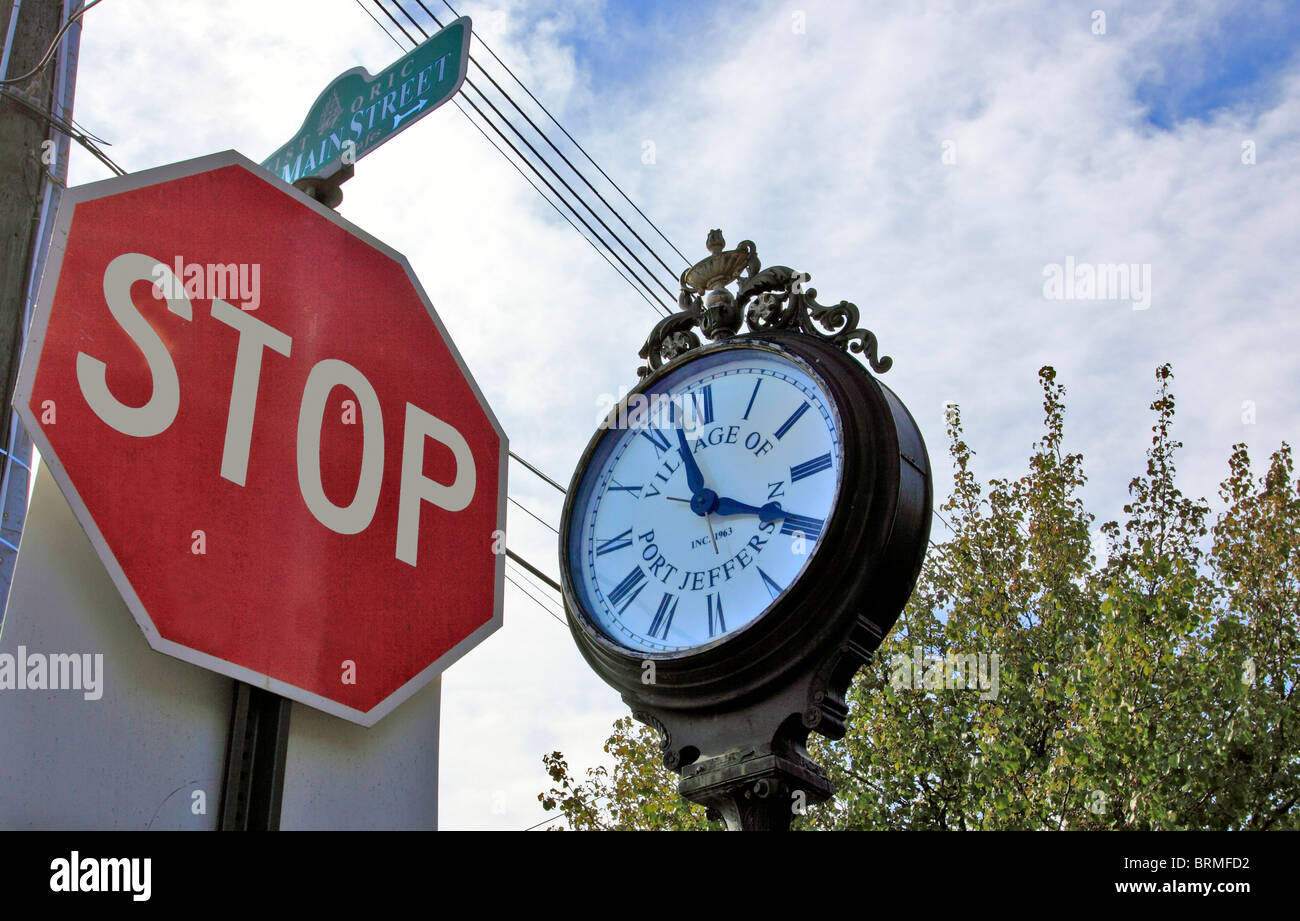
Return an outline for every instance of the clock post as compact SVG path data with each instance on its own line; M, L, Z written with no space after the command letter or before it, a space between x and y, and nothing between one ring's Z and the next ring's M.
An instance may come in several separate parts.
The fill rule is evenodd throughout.
M680 775L679 794L721 816L732 830L787 830L794 815L834 795L830 778L805 749L810 732L842 739L848 714L845 697L855 672L868 662L912 594L928 540L932 501L931 469L919 428L898 397L849 354L862 355L878 375L893 363L878 354L875 334L858 327L859 309L847 301L821 306L806 274L778 265L762 269L752 241L727 251L720 230L706 240L710 255L682 273L679 311L657 323L639 353L647 363L625 405L650 396L680 410L646 420L640 431L598 430L579 463L564 507L560 540L560 566L568 622L580 651L601 678L619 690L635 717L659 730L664 764Z

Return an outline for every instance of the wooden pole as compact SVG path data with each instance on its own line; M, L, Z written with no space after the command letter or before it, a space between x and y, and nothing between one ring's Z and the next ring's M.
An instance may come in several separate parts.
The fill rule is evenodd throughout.
M4 390L0 407L0 571L0 591L7 593L26 512L31 446L10 408L24 341L28 299L33 296L62 186L66 181L70 139L50 123L49 112L70 117L81 23L75 23L65 32L49 62L27 79L0 87L0 385ZM13 80L37 68L51 46L68 13L80 6L80 0L0 0L0 79Z

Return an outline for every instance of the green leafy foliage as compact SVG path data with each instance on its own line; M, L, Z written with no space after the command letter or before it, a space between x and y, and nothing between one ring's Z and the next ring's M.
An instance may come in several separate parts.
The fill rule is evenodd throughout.
M544 765L556 787L538 797L546 811L559 809L571 828L589 830L700 830L722 827L721 823L706 819L704 807L690 804L676 795L676 777L661 765L656 733L628 716L614 722L614 730L603 749L614 757L613 771L601 766L590 769L584 782L576 782L562 753L556 752L543 757Z
M1300 671L1300 492L1287 443L1272 455L1267 472L1256 481L1245 444L1235 445L1220 493L1227 509L1208 527L1209 505L1182 495L1175 482L1173 372L1160 366L1146 473L1131 480L1124 521L1102 524L1107 559L1097 560L1090 535L1093 520L1077 494L1086 482L1081 455L1064 452L1064 390L1050 366L1040 370L1045 429L1021 478L978 484L956 407L946 420L955 487L939 511L950 533L929 552L917 587L897 625L850 689L850 731L838 742L814 736L809 749L837 783L837 797L796 820L796 827L815 829L1294 829L1300 827L1300 730L1294 693ZM660 765L656 733L624 717L606 744L615 768L595 768L578 784L560 752L543 758L555 787L538 798L574 829L700 829L721 827L676 795L676 777Z

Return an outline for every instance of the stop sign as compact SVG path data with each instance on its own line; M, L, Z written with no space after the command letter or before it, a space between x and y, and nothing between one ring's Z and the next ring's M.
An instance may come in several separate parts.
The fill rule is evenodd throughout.
M14 400L21 417L152 647L364 725L372 725L501 624L507 439L404 258L233 151L69 190L64 196Z

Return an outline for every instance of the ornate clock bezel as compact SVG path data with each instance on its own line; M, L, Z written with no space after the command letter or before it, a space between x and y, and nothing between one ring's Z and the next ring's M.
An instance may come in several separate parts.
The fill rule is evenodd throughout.
M647 375L625 398L648 391L667 376L702 358L726 351L761 349L777 354L806 371L827 397L840 434L837 496L822 534L796 577L765 611L745 626L703 645L672 653L639 652L617 644L590 620L575 588L569 542L580 485L603 439L619 435L602 427L593 435L576 469L565 501L560 530L560 572L568 624L582 655L604 680L620 691L653 706L695 709L734 703L767 688L813 657L833 653L859 613L853 600L862 597L877 569L892 528L897 496L880 486L898 482L899 446L893 426L882 423L894 417L878 383L859 364L836 347L794 332L771 331L740 335L690 352ZM811 625L799 615L811 606L824 613ZM645 662L654 662L653 683L645 682ZM892 621L876 625L877 641L892 625Z

